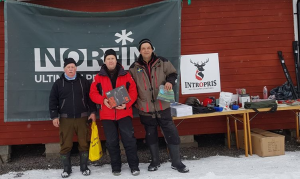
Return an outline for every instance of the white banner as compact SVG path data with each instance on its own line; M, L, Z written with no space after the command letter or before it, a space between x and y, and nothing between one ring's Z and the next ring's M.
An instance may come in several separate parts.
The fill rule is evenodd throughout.
M220 76L219 63L218 53L212 53L210 54L205 54L185 55L181 56L181 61L180 65L181 73L181 88L182 94L193 94L204 93L221 92Z

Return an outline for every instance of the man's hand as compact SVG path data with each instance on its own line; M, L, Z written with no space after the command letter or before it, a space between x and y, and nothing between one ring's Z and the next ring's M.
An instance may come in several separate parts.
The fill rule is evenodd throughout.
M108 99L104 99L104 102L105 106L111 109L111 107L109 103Z
M59 127L59 118L56 118L52 120L53 124L55 127Z
M120 109L118 110L125 109L126 108L126 104L122 104L122 105L116 107L116 109Z
M93 122L96 122L96 115L93 113L91 113L88 119L92 119Z
M172 84L170 82L166 82L164 88L166 90L172 90Z

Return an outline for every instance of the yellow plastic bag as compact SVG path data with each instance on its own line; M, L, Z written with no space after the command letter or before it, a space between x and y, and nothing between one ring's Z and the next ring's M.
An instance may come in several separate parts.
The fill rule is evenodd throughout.
M100 159L103 155L103 153L100 139L99 138L98 129L96 123L97 122L92 122L92 126L91 127L92 131L91 135L91 139L89 153L89 157L90 161L95 161Z

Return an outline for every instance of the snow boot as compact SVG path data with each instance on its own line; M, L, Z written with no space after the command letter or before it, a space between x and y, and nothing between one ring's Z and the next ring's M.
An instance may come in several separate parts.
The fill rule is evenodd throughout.
M80 170L84 176L87 176L91 174L91 172L89 168L87 167L88 157L89 155L87 151L83 151L85 152L80 152Z
M176 170L181 173L185 173L189 172L189 169L181 162L179 149L179 145L174 145L168 144L168 148L169 150L170 156L172 163L171 168Z
M114 169L116 170L112 170L112 174L115 176L117 176L121 175L121 170L119 169Z
M62 175L61 173L62 178L66 178L69 177L72 172L71 166L70 153L66 153L68 154L61 154L61 159L63 164L63 168L64 168Z
M133 176L136 176L140 174L140 172L139 168L135 168L131 169L131 172Z
M148 167L148 171L154 171L158 170L159 166L160 168L159 152L159 147L158 143L154 143L156 144L149 145L149 147L151 155L151 162L149 166Z

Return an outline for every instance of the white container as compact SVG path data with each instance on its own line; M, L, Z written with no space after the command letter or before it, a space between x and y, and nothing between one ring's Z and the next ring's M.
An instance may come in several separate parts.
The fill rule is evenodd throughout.
M250 96L246 96L244 97L240 97L239 100L242 108L244 108L244 103L246 102L250 102Z
M193 113L192 106L186 105L187 104L176 103L172 103L171 106L171 115L176 117L180 117L184 116L193 115Z
M263 91L263 99L268 99L268 91L266 86L264 86Z

